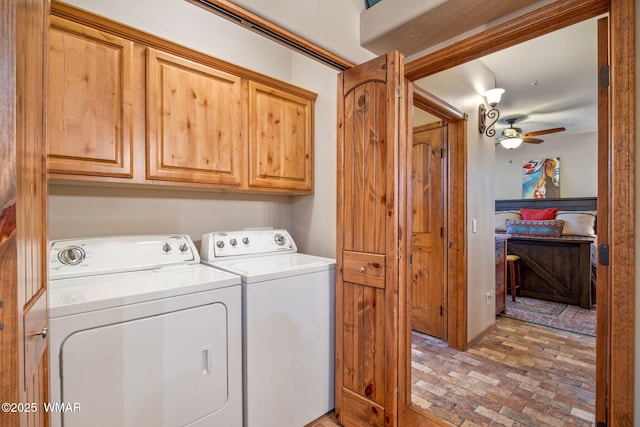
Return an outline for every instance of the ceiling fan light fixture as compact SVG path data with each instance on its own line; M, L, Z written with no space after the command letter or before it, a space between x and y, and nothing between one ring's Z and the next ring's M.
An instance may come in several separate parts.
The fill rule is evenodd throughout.
M509 149L514 149L518 147L522 144L523 140L522 138L505 138L500 140L500 143L504 148Z

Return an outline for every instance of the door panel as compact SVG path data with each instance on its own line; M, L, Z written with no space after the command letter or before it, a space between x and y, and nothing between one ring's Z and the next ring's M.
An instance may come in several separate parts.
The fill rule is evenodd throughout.
M35 426L46 426L46 414L42 409L42 403L48 400L48 378L47 337L39 334L47 324L46 259L46 207L47 193L45 163L46 153L45 123L46 33L48 26L49 2L37 0L0 2L0 86L7 89L0 98L0 138L3 142L0 152L0 277L0 367L0 394L3 402L36 404L27 408L31 411L0 412L0 425L9 427L26 425Z
M412 147L412 242L411 246L412 256L412 287L411 291L412 307L412 328L417 331L443 339L445 334L444 325L445 288L444 283L444 204L443 154L446 128L446 124L437 123L414 129Z
M403 238L401 231L397 192L404 175L397 163L401 157L399 153L405 133L401 118L406 108L400 101L404 91L403 58L399 53L393 52L339 74L338 88L338 183L336 313L336 417L343 426L395 425L397 378L398 257Z

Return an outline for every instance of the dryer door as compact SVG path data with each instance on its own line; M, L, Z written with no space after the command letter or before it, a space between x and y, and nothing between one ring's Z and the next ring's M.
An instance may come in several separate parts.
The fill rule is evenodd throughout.
M62 413L64 427L101 425L124 426L175 426L189 424L223 407L227 399L227 309L221 302L78 332L70 336L64 343L61 350L62 400L69 405L69 412Z

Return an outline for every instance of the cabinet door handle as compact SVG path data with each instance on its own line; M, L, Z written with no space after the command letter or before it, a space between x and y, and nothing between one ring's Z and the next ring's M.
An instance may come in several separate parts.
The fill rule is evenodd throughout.
M365 267L361 266L359 269L360 272L363 273L365 272Z
M46 339L48 337L49 333L48 327L44 326L46 327L43 327L42 331L38 333L33 334L32 336L40 336L44 339Z

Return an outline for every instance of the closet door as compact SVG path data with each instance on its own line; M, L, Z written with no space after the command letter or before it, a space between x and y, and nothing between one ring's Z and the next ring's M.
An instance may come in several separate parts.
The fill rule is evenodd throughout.
M399 167L406 154L404 113L406 96L402 56L396 51L340 73L338 82L337 257L336 306L336 415L339 422L346 427L367 425L380 426L395 426L397 410L397 344L399 257L405 243L400 221L405 217L400 195L404 193L406 167Z
M41 0L27 1L0 1L0 87L4 88L0 101L0 239L0 395L3 403L14 404L0 412L0 426L48 426L48 415L43 409L43 403L49 401L47 308L46 243L47 190L45 164L46 155L45 108L47 93L45 89L47 38L49 3Z

